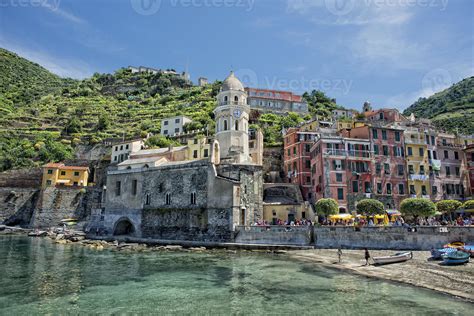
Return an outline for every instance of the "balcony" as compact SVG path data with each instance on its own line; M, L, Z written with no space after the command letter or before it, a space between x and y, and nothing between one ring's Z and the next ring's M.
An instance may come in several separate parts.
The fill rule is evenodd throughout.
M342 149L326 149L323 153L324 155L329 156L341 156L345 157L364 158L372 158L372 154L370 151L362 150L349 150L349 151Z
M428 176L423 174L410 174L409 177L410 180L413 181L424 181L428 180Z
M219 101L219 106L233 105L248 106L248 104L243 103L245 102L237 101L221 101L220 103Z

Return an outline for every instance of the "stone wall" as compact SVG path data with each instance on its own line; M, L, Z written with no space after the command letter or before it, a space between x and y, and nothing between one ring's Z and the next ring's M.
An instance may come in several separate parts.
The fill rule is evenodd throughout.
M471 242L474 240L474 227L417 227L415 232L411 232L407 228L397 227L362 227L358 232L352 227L314 227L314 235L316 248L335 248L339 247L348 248L391 249L396 250L402 249L411 250L429 250L433 247L438 248L450 242L456 241ZM446 233L439 230L447 229Z
M42 171L40 168L33 169L10 170L5 172L0 172L0 187L5 188L40 188L41 186L42 175Z
M306 246L311 244L312 240L312 226L270 226L266 227L258 226L244 227L242 226L237 229L235 236L235 242L239 243L258 244L288 245L293 245Z
M283 166L283 159L282 161L283 153L283 146L277 146L275 147L265 147L263 154L263 169L264 181L267 183L285 183L285 178L282 174Z
M142 237L149 238L169 240L181 240L208 241L224 242L232 240L231 223L230 224L232 210L212 209L143 209L141 229Z

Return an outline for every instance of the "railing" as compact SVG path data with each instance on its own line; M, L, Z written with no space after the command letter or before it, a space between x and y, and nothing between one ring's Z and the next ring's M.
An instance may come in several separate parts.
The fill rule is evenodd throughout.
M238 101L221 101L220 103L219 101L219 106L231 105L235 105L248 106L248 104Z
M363 150L349 150L349 151L342 149L326 149L324 152L325 155L334 156L356 157L361 158L371 158L373 154L369 151Z
M236 230L240 230L249 232L253 231L254 232L261 232L266 231L279 232L300 231L310 230L312 226L306 225L295 226L281 225L269 225L265 226L236 226Z

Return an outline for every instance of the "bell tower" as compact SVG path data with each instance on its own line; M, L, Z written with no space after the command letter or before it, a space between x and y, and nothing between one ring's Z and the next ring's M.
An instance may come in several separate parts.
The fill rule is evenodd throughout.
M248 125L250 109L247 103L247 95L240 80L232 72L224 81L217 97L217 101L218 105L214 111L216 123L216 139L219 143L220 149L220 157L225 160L228 159L238 163L245 163L250 162L249 149L249 144Z

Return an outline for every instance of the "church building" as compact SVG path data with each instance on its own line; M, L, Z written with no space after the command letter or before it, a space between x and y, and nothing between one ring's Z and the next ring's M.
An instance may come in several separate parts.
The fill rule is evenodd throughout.
M215 139L210 142L210 153L208 158L177 161L170 161L161 156L159 164L144 164L141 168L110 169L107 174L107 182L105 196L105 208L101 214L96 214L92 220L91 228L97 227L106 231L108 235L127 235L136 237L175 240L232 241L237 226L247 226L263 218L263 176L261 160L252 159L249 153L249 137L248 124L250 109L247 103L247 95L240 81L232 72L225 80L217 97L217 105L214 111L216 122Z

